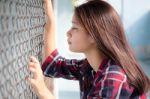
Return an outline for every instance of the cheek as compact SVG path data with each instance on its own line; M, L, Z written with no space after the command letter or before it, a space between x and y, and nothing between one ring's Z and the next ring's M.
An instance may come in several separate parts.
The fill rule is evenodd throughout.
M77 45L81 45L79 46L84 45L87 43L88 43L87 38L83 36L77 36L79 37L74 37L73 39L73 43Z
M79 39L74 39L70 47L71 50L77 52L83 52L91 47L91 45L88 40L89 39L83 38L77 38Z

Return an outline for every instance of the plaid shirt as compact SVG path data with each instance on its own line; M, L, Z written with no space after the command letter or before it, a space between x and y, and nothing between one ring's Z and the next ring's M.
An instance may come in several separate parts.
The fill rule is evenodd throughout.
M80 95L81 99L146 99L146 95L144 94L141 96L139 96L134 88L135 87L130 86L127 81L127 78L123 70L120 66L116 65L110 60L106 59L101 63L97 72L94 71L88 62L87 59L80 60L72 59L66 59L60 56L59 55L57 50L56 50L51 53L51 54L45 61L42 66L42 70L44 71L44 75L46 76L53 77L61 77L67 79L74 80L78 80L80 85Z

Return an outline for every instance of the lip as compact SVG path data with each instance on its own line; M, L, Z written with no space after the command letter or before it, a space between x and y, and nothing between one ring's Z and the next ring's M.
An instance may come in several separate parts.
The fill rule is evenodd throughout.
M72 43L68 40L67 39L68 44L70 44Z

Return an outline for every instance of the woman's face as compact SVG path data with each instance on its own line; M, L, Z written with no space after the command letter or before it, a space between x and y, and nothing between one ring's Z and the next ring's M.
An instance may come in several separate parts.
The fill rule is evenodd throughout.
M83 27L78 21L76 15L75 17L75 13L72 18L72 25L71 29L67 32L67 35L68 39L67 40L69 45L69 49L74 52L83 52L83 53L91 49L95 44L94 39L87 33Z

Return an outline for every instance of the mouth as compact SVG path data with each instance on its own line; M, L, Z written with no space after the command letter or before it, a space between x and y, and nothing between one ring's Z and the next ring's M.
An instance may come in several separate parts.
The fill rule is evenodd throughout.
M67 41L70 46L71 43L68 39Z

